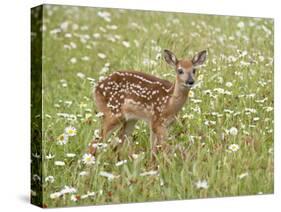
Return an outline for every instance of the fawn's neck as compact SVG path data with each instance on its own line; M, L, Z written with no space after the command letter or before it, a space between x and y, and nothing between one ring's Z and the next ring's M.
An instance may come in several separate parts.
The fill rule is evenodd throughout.
M191 89L183 87L176 81L174 85L173 91L171 97L169 101L169 113L174 115L178 113L181 109L186 101L188 96L189 90Z

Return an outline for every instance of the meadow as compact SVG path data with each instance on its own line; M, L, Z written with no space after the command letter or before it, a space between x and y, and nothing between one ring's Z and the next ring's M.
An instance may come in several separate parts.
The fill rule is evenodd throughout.
M152 201L250 195L270 194L274 192L274 151L273 130L274 125L273 90L273 43L273 19L208 15L96 8L44 5L42 29L43 36L42 67L43 106L42 119L42 151L32 152L32 163L42 159L42 176L33 169L32 181L42 183L44 207L55 207ZM180 58L189 58L205 48L208 52L207 61L198 71L196 85L190 92L188 101L169 130L169 136L166 142L167 149L158 153L155 161L151 159L150 152L149 129L145 122L138 122L132 138L117 149L112 148L119 143L114 133L108 140L98 144L96 154L92 156L87 154L88 145L99 133L101 114L96 109L95 103L92 98L92 91L97 82L102 78L117 70L139 70L171 81L175 80L175 72L163 59L163 49L170 49ZM39 195L32 191L33 196Z

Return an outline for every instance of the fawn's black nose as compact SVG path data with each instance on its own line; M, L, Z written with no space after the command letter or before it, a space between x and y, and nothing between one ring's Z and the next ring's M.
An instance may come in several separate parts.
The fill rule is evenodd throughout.
M194 84L194 80L193 79L189 79L186 81L186 85L193 85Z

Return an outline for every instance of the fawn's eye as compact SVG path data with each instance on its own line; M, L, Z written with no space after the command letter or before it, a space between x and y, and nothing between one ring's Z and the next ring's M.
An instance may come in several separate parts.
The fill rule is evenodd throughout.
M177 70L178 74L183 74L184 73L183 69L179 69Z
M194 69L192 71L194 75L196 73L196 69Z

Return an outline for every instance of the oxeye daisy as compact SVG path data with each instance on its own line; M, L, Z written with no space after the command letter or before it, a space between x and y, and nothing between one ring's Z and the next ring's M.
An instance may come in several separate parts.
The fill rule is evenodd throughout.
M89 173L87 171L83 171L79 173L79 176L87 176Z
M73 194L73 196L72 194L70 199L72 200L70 201L76 202L80 199L79 198L78 196Z
M59 192L55 192L55 193L50 194L50 198L53 199L55 199L60 197L63 195Z
M59 135L57 139L57 144L62 145L66 144L68 141L68 135L64 133L60 135Z
M234 136L238 134L238 131L236 127L231 127L229 130L230 135L233 135Z
M200 181L202 180L200 180L195 183L195 184L198 189L206 189L210 186L208 186L208 182L205 180Z
M102 171L98 174L101 176L105 177L109 180L113 180L114 178L118 178L119 176L120 175L117 176L111 173L103 171Z
M239 150L240 148L238 144L232 144L227 148L233 152L235 152Z
M67 127L66 126L65 130L64 130L66 135L69 136L75 136L77 132L76 128L71 126Z
M71 158L75 157L77 155L74 153L68 153L67 152L66 157Z
M95 157L93 155L86 153L85 155L84 153L82 160L84 164L89 165L96 163L95 162Z
M45 182L48 182L53 183L55 179L54 178L53 176L48 176L45 178Z
M151 171L148 171L140 173L140 176L151 176L158 175L158 171L154 170L149 170Z
M57 166L65 166L65 162L61 161L56 161L53 163Z

